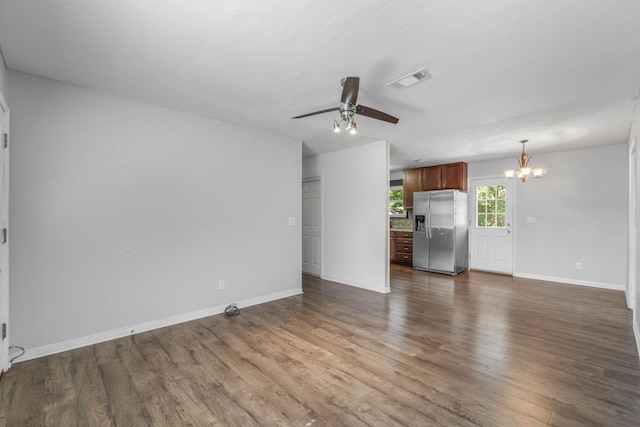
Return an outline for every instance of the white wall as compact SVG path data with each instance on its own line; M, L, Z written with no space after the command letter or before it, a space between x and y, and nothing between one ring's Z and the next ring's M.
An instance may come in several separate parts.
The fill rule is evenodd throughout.
M388 259L388 188L389 184L388 161L388 144L385 140L326 154L303 158L303 177L321 176L322 194L322 248L323 278L329 280L380 292L389 292Z
M628 290L627 288L628 301L633 310L633 327L639 355L640 353L640 299L638 296L638 283L640 283L640 269L638 269L638 264L640 260L640 236L637 234L640 229L640 210L638 206L640 198L640 156L636 154L635 165L636 174L630 178L635 180L635 194L631 195L635 202L632 206L636 207L633 217L629 218L630 223L630 227L635 234L635 238L631 240L635 245L635 249L632 253L633 257L629 259L629 264L633 263L633 267L629 270L634 274L634 277L630 277ZM629 145L635 137L636 145L636 149L640 141L640 107L636 106L635 114L630 133Z
M537 167L544 167L548 173L542 180L530 179L523 183L519 181L515 183L514 228L514 275L524 277L624 290L626 283L627 259L627 221L628 213L627 144L617 144L588 149L542 154L532 156L532 164ZM469 178L499 176L504 169L513 168L513 158L490 161L469 163ZM530 224L525 220L529 216L536 216L536 224ZM578 261L583 263L583 270L577 270L575 266Z
M250 304L301 292L301 227L288 225L287 217L301 217L301 143L294 140L66 84L10 71L8 77L12 118L11 201L11 315L12 343L27 348L33 356L109 338L130 328L148 328L218 311L231 302ZM218 280L226 280L226 290L218 291Z

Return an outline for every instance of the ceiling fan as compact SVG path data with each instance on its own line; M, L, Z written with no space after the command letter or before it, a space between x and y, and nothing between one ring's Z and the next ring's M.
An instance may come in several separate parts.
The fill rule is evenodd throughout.
M301 118L334 111L339 111L341 118L340 122L336 121L334 121L334 131L339 133L341 121L345 121L346 125L345 129L355 134L357 128L354 117L357 114L396 124L400 119L375 109L361 105L356 105L359 88L359 77L347 77L342 79L341 84L343 87L341 102L338 107L318 111L293 117L293 119Z

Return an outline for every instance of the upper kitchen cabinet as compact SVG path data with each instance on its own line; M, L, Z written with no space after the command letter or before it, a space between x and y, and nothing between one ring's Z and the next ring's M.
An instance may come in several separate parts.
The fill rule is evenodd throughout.
M424 191L424 179L423 168L418 168L416 169L409 169L404 171L403 183L404 207L405 210L409 209L413 209L413 192Z
M454 189L466 192L467 190L467 163L461 162L453 163L424 168L424 191L435 190Z
M404 189L404 209L409 210L413 209L413 192L423 191L453 189L467 192L467 163L463 162L453 163L421 168L410 169L404 170L403 191Z
M420 191L432 190L441 189L442 175L442 171L441 166L434 166L422 168L423 177L424 185Z

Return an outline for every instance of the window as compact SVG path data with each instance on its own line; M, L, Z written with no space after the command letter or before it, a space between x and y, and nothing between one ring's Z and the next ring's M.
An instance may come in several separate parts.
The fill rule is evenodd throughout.
M403 190L402 186L394 186L390 187L389 194L389 213L390 217L399 217L406 218L406 212L403 205Z
M503 185L495 186L478 186L476 189L477 192L476 197L477 202L476 213L476 226L480 228L505 228L506 224L506 187Z

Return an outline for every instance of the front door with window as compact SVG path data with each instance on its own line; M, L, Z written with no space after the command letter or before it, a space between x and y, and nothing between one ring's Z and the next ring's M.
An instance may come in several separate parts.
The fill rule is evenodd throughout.
M505 178L471 180L470 197L470 223L469 244L470 256L469 263L470 269L488 271L507 274L513 274L512 259L513 236L511 198L512 200L511 182Z

